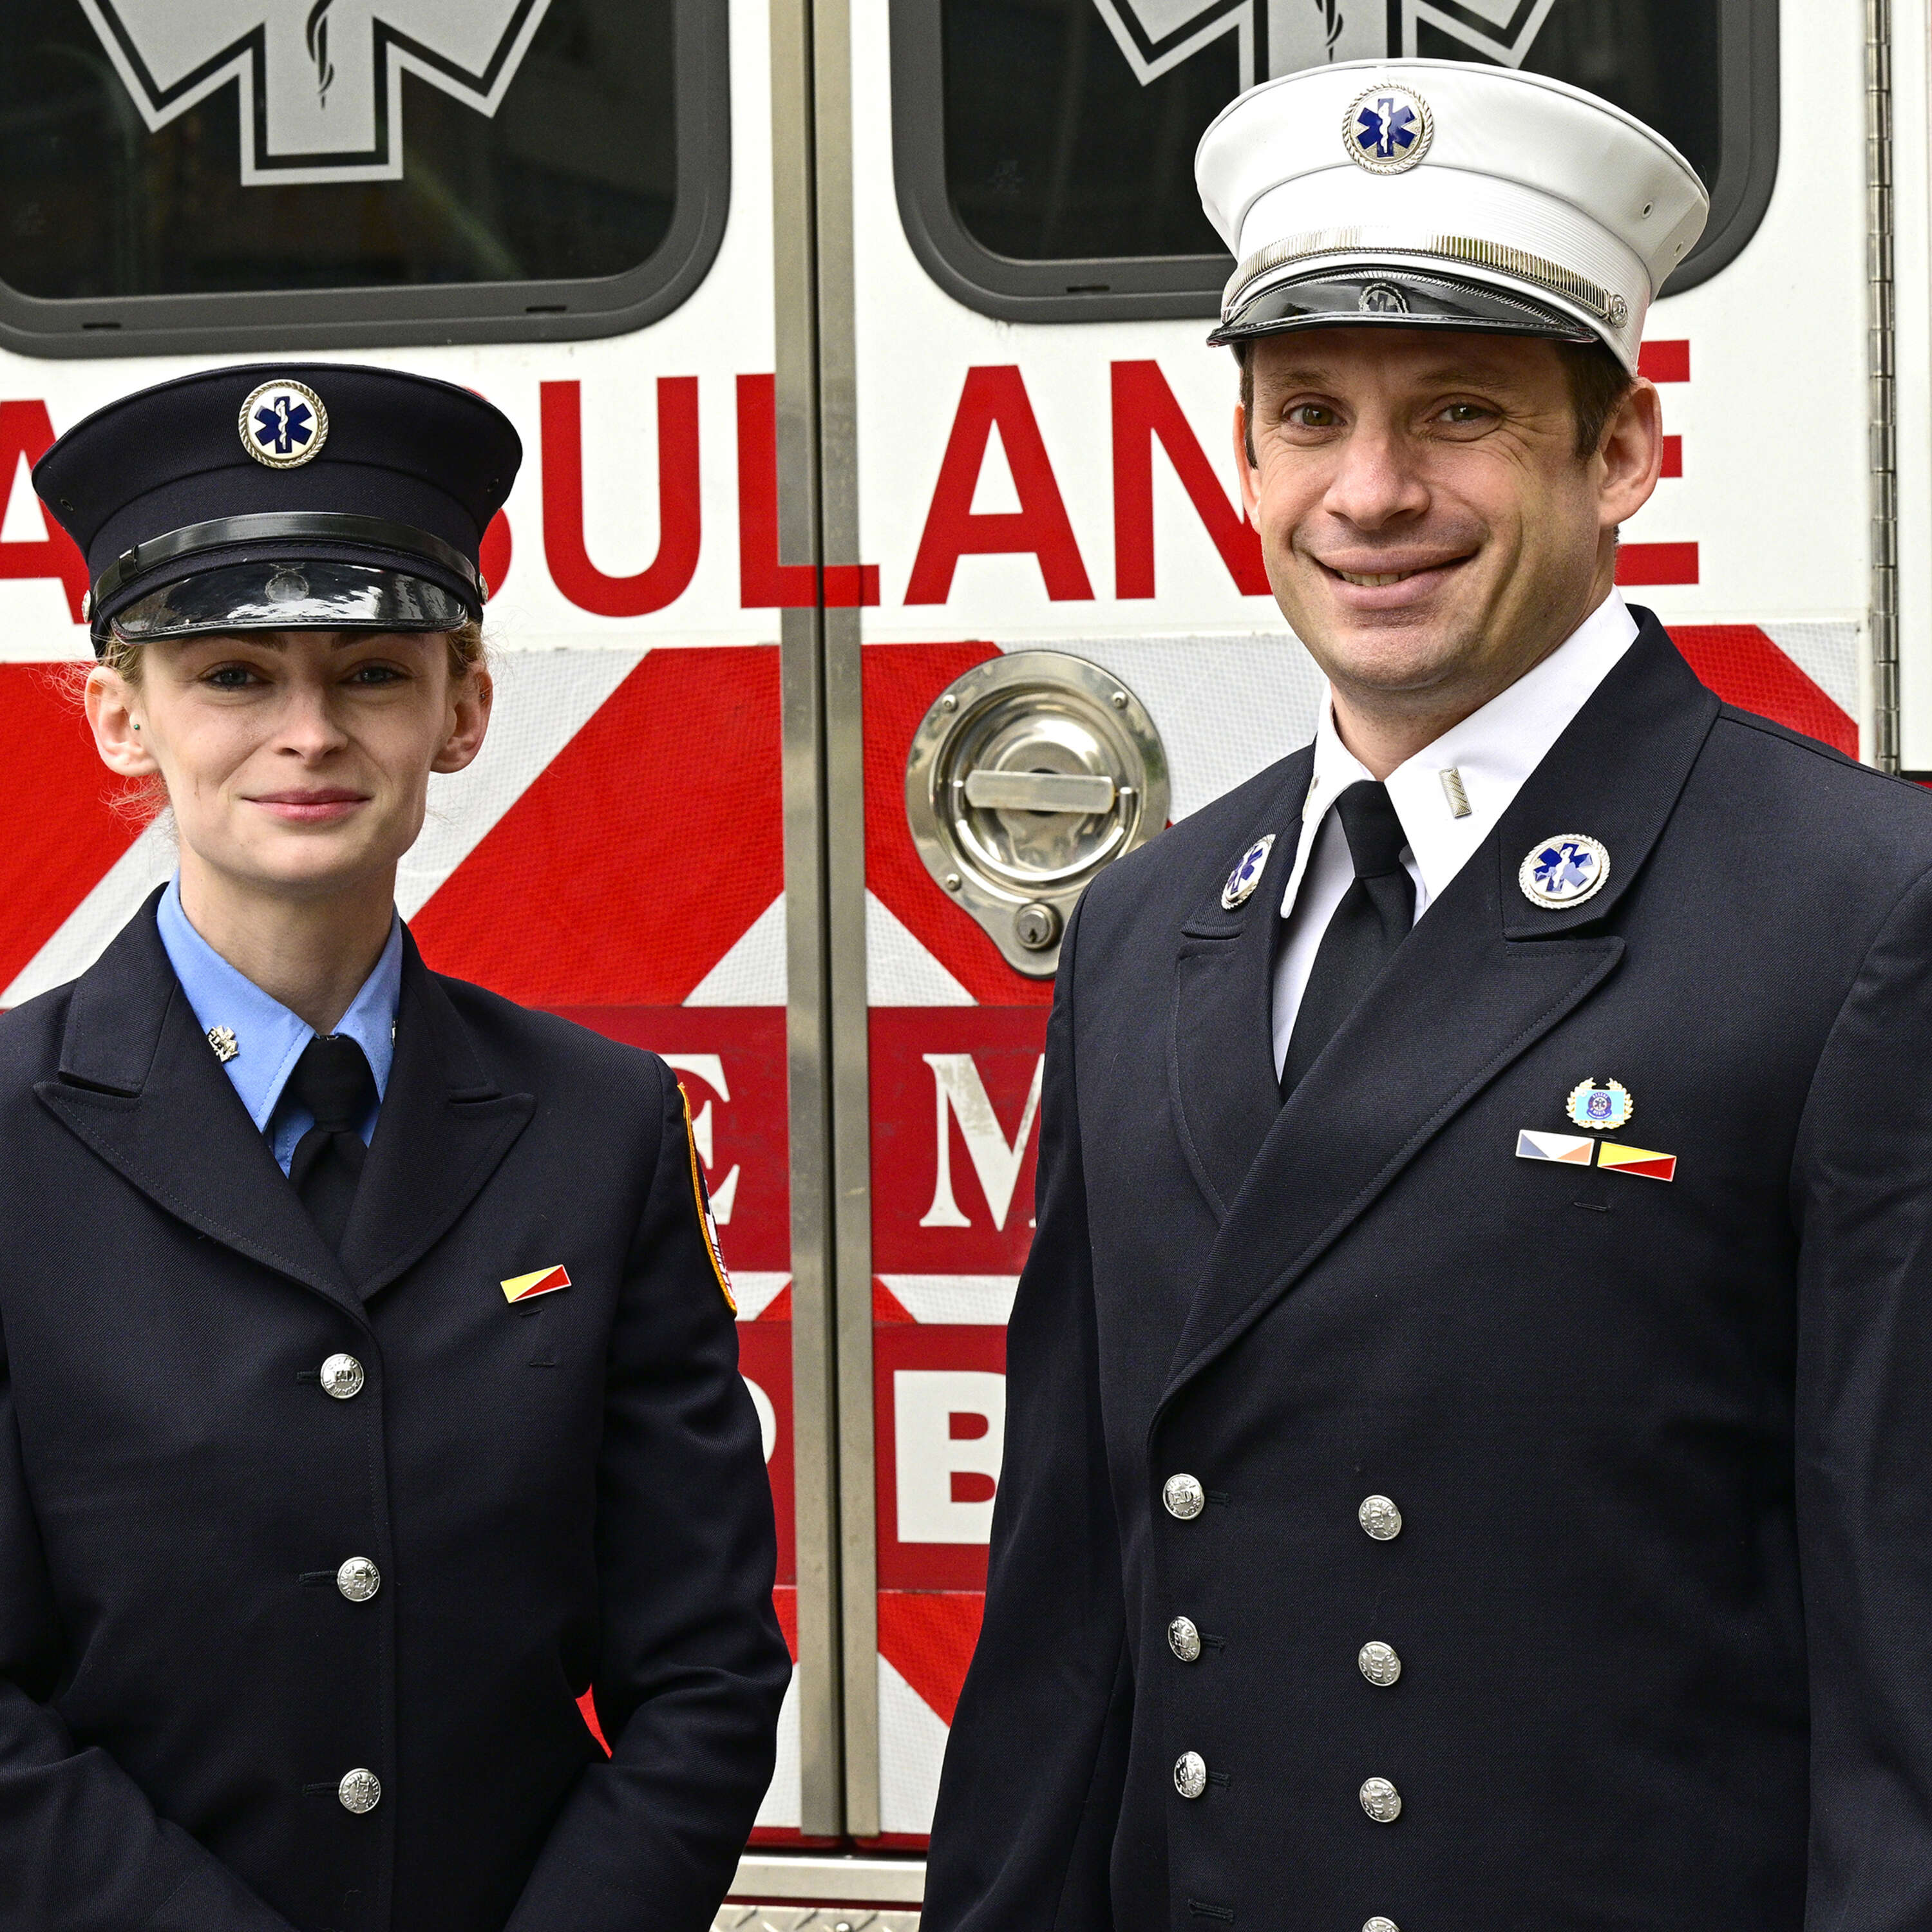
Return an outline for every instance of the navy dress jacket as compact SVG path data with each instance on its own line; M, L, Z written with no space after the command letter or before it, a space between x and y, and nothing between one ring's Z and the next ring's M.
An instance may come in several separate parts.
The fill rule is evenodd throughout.
M1712 697L1647 613L1638 637L1282 1107L1270 1059L1270 956L1311 766L1304 751L1179 824L1094 884L1067 936L1048 1034L1036 1238L1009 1330L1010 1405L983 1634L957 1711L934 1829L926 1932L1354 1932L1374 1918L1408 1932L1924 1932L1932 1925L1932 800ZM1565 1097L1589 1078L1628 1088L1636 1110L1616 1141L1678 1157L1674 1180L1517 1156L1521 1130L1574 1134ZM1562 833L1593 836L1611 854L1605 888L1566 911L1531 903L1516 879L1525 854ZM1221 887L1252 841L1278 836L1260 890L1228 912ZM1162 1485L1184 1472L1206 1492L1197 1515L1170 1514ZM1398 1534L1365 1534L1360 1507L1379 1495L1400 1512ZM1372 1682L1358 1654L1380 1642L1400 1658L1397 1682ZM1360 1794L1376 1778L1394 1787L1400 1815L1378 1822ZM1177 1616L1201 1633L1190 1663L1167 1640ZM1173 1770L1192 1751L1207 1776L1190 1799Z
M0 1922L25 1932L691 1932L709 1925L768 1779L789 1660L770 1605L775 1539L757 1418L737 1370L734 1322L705 1246L681 1094L658 1059L429 972L407 946L392 1074L339 1259L323 1243L202 1035L161 946L151 902L85 976L0 1018ZM570 1286L515 1307L501 1282L557 1265ZM359 1816L338 1801L339 1780L356 1768L380 1779L380 1802ZM358 1556L377 1566L380 1588L358 1603L337 1588L338 1566ZM326 1393L322 1365L344 1354L362 1366L358 1394ZM607 1761L574 1701L589 1686L613 1754Z

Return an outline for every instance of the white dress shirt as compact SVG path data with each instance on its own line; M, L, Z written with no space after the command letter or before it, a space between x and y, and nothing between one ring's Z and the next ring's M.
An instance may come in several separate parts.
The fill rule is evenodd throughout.
M1528 778L1637 636L1637 625L1616 590L1564 643L1513 685L1394 770L1384 782L1407 839L1402 860L1415 886L1414 918L1420 920L1496 824ZM1316 954L1330 920L1355 874L1345 832L1332 806L1347 787L1372 776L1346 747L1336 730L1331 695L1324 697L1317 724L1312 783L1302 813L1302 833L1281 904L1281 916L1288 922L1275 968L1273 999L1274 1061L1279 1073ZM1456 773L1469 810L1458 818L1444 775Z

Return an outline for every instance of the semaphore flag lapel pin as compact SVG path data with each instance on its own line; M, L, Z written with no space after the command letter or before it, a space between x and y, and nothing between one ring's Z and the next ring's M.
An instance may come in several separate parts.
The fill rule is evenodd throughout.
M566 1288L572 1284L566 1268L560 1264L503 1280L500 1284L508 1304L515 1304Z

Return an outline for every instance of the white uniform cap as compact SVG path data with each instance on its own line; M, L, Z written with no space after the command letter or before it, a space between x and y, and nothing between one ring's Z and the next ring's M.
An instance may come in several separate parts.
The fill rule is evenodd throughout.
M1202 137L1195 166L1204 208L1238 262L1224 295L1217 343L1294 328L1359 322L1478 330L1604 343L1632 370L1649 303L1703 230L1709 199L1696 173L1669 142L1624 111L1568 83L1516 70L1441 59L1343 62L1291 74L1250 88L1224 109Z

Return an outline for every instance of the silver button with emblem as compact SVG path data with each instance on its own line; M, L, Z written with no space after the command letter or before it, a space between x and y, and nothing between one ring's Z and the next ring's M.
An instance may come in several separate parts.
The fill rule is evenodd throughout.
M1400 1816L1403 1805L1400 1796L1393 1784L1385 1778L1374 1776L1364 1781L1360 1788L1359 1798L1364 1812L1372 1820L1381 1824L1392 1824Z
M366 1603L377 1594L382 1582L378 1567L368 1558L356 1556L347 1560L339 1567L335 1582L341 1594L352 1603Z
M1197 1627L1192 1620L1183 1615L1172 1618L1167 1628L1167 1640L1172 1654L1181 1662L1191 1664L1199 1658L1202 1644Z
M365 1376L362 1366L356 1358L345 1353L335 1354L326 1359L320 1372L320 1384L325 1393L337 1400L347 1400L356 1396L364 1386Z
M1170 1475L1162 1486L1162 1502L1168 1513L1178 1520L1190 1520L1198 1516L1205 1506L1206 1496L1202 1484L1193 1475L1183 1472Z
M1183 1753L1174 1765L1173 1776L1174 1786L1180 1796L1189 1800L1198 1799L1204 1794L1208 1785L1208 1773L1204 1761L1198 1753L1191 1750Z
M1365 1922L1361 1932L1399 1932L1399 1929L1394 1922L1384 1916L1376 1916Z
M1373 1640L1362 1646L1358 1654L1358 1664L1363 1676L1371 1684L1382 1688L1394 1685L1400 1676L1402 1666L1399 1656L1390 1644Z
M382 1786L376 1774L366 1768L357 1768L346 1773L339 1783L338 1791L338 1800L345 1809L359 1816L372 1811L381 1799Z
M1358 1520L1363 1529L1372 1538L1381 1542L1393 1540L1401 1532L1403 1519L1394 1503L1388 1497L1378 1494L1366 1497L1358 1508Z

